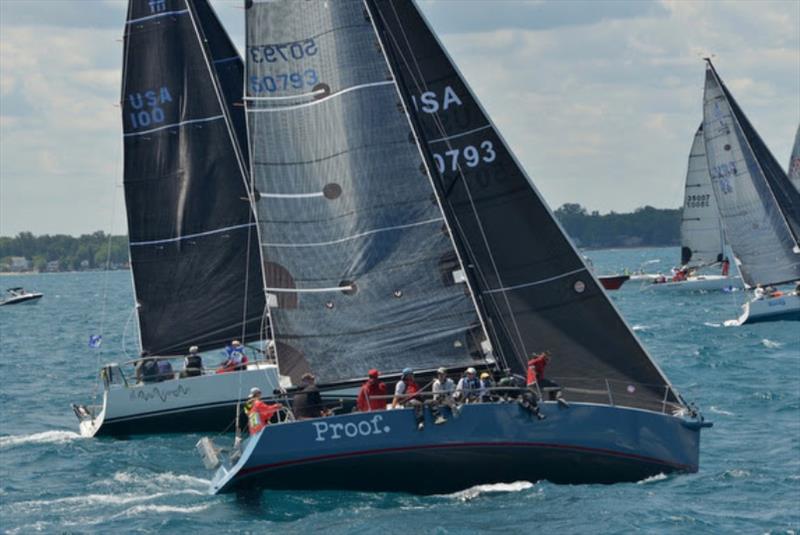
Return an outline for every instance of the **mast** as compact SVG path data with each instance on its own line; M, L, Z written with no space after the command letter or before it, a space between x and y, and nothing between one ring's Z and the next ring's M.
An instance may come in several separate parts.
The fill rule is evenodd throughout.
M740 271L747 286L779 284L800 280L800 249L797 238L800 227L800 193L792 186L783 170L772 155L719 77L710 60L706 59L707 64L704 97L704 137L711 181L730 245L740 262Z
M247 284L248 275L260 272L256 230L248 204L246 169L238 137L233 134L236 113L241 117L244 112L233 105L237 99L233 90L221 91L218 77L224 70L211 67L213 58L228 58L227 67L235 69L238 58L205 0L130 0L126 26L122 94L124 154L124 180L130 240L130 254L142 349L154 355L182 354L192 344L207 350L221 347L234 338L258 340L265 299L261 287ZM203 16L196 27L194 19L200 11Z

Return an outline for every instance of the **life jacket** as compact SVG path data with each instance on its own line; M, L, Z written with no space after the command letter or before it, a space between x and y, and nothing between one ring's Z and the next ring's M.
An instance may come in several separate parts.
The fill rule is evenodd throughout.
M198 355L188 355L186 358L185 368L189 368L202 369L202 358Z
M406 389L405 394L407 396L407 400L411 398L413 394L416 394L419 390L418 386L415 381L411 380L403 381L406 385Z
M280 409L281 405L279 404L267 404L260 400L255 400L246 410L248 417L248 425L250 434L253 435L261 431L269 422L271 417Z

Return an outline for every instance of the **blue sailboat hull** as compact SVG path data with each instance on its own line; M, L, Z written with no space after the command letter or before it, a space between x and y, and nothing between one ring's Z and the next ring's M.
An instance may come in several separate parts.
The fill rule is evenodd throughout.
M427 413L425 430L417 431L412 411L408 409L354 414L269 426L246 443L241 457L235 466L219 468L210 486L213 494L253 488L288 489L339 489L369 491L397 491L423 494L446 493L485 483L548 480L558 483L610 483L639 480L661 473L698 471L700 427L704 424L673 416L643 410L573 402L568 408L549 401L540 405L546 420L539 420L515 403L490 403L463 406L459 417L448 416L446 424L435 426Z

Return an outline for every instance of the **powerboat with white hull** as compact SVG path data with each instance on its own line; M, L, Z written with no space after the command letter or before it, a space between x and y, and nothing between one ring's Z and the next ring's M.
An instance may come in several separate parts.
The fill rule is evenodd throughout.
M430 421L419 431L410 408L346 414L308 420L285 419L254 434L223 463L212 484L212 493L248 487L312 489L367 489L426 493L453 490L479 483L546 478L561 482L630 481L669 470L697 471L700 429L708 425L696 416L637 339L564 232L413 2L384 0L342 0L335 2L251 1L246 2L246 108L254 189L260 192L255 206L262 242L271 323L279 368L298 385L299 375L312 371L322 384L348 381L358 385L371 367L391 375L407 367L418 370L476 368L525 376L530 355L549 350L548 376L556 377L564 399L542 402L542 421L513 401L465 405L440 426ZM218 448L205 438L197 445L210 468L219 461ZM282 83L287 71L299 74L294 83Z
M751 124L719 76L709 59L707 63L704 97L704 119L703 134L713 190L728 240L746 288L755 292L755 298L744 304L742 313L738 319L726 321L725 325L732 325L789 319L800 320L800 301L795 290L778 296L772 295L762 296L764 289L790 284L795 285L800 281L800 194Z
M256 387L265 392L272 392L281 387L276 365L263 362L250 363L245 370L219 373L212 370L196 376L184 376L179 371L157 382L144 382L136 378L129 368L135 362L129 362L127 367L114 364L106 365L101 371L101 379L104 387L101 405L74 405L73 409L79 420L81 436L124 436L155 433L210 432L234 431L231 425L251 388Z
M743 287L739 276L727 274L727 269L732 265L726 254L726 242L723 228L712 187L705 150L703 127L701 123L695 134L688 159L681 224L681 273L688 273L683 277L657 277L642 285L643 290L660 292L691 291L716 291L737 289ZM712 266L724 266L722 275L702 273Z
M30 292L21 287L15 287L6 289L6 296L2 299L0 299L0 306L4 306L18 304L35 304L42 298L43 294L39 292Z
M255 385L269 392L280 385L274 359L251 361L245 372L213 373L218 351L235 340L264 345L269 326L257 224L254 219L244 112L241 105L243 66L242 59L206 0L155 1L131 0L125 27L122 91L125 196L127 211L130 255L141 356L160 359L183 356L195 345L211 372L192 377L177 377L157 383L136 382L134 373L112 363L101 368L102 403L75 406L83 435L224 430L236 416L236 404ZM247 349L252 358L257 350Z

